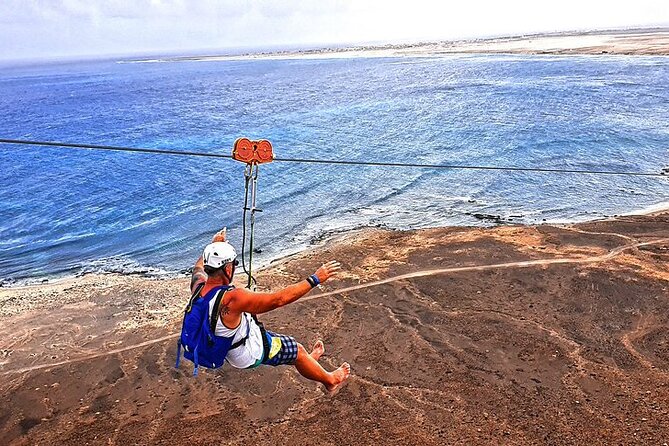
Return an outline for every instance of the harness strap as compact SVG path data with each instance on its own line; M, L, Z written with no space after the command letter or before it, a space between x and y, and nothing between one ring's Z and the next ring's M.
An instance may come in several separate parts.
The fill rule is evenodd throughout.
M232 344L229 350L232 350L241 346L244 345L249 337L250 331L250 322L249 324L247 320L247 328L245 336L243 338Z
M220 306L225 294L229 289L222 292L220 290L215 298L215 300L210 319L210 328L211 332L215 337L215 331L218 320L220 317ZM250 331L250 324L247 320L247 329L244 337L231 345L228 351L229 351L244 345L249 337Z
M260 362L265 362L269 356L270 348L267 331L266 330L262 324L259 325L260 329L262 338L263 346L263 350L262 361Z
M220 308L221 302L225 294L225 290L223 293L219 290L216 296L210 319L210 329L212 334L215 334L215 330L218 320L220 316Z
M264 328L263 324L259 321L256 314L251 314L252 317L254 321L260 328Z
M257 318L256 314L251 314L254 321L258 326L260 330L263 344L263 352L262 363L266 360L268 356L270 351L270 347L267 332L262 323Z

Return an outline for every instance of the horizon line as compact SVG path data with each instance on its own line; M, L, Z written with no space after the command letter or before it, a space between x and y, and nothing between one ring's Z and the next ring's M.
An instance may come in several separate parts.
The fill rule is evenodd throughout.
M125 53L85 54L48 57L30 57L14 59L0 59L0 65L32 65L42 63L65 63L114 60L139 61L151 58L164 57L174 58L183 57L201 57L271 55L286 53L315 52L335 49L339 50L368 49L382 49L399 45L422 45L437 43L462 43L503 39L517 39L539 37L578 35L593 35L611 33L640 32L669 32L669 23L658 25L639 25L624 27L558 30L523 33L498 34L446 39L424 39L392 41L377 41L357 42L286 44L267 45L260 47L245 47L197 48L181 50L145 51Z

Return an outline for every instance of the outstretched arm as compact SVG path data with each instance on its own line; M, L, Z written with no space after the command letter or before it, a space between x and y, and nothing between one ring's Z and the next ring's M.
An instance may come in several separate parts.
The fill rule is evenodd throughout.
M196 262L192 270L191 281L190 285L191 293L193 293L198 285L203 282L206 282L208 275L205 273L204 268L203 258L201 255Z
M201 283L206 281L208 277L204 270L204 261L201 255L196 262L192 270L191 283L190 285L191 293L195 291L196 287ZM225 241L226 237L226 228L223 228L212 237L212 243Z
M286 305L295 301L307 294L312 288L311 284L306 280L304 280L274 293L258 293L243 289L236 289L227 306L229 310L236 312L246 312L254 314L264 313ZM321 284L337 274L341 267L338 261L330 261L319 268L315 274L318 278Z

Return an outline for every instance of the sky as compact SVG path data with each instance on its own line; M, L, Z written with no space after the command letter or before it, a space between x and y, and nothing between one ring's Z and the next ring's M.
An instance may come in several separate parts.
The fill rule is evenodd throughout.
M459 1L413 0L406 1L376 0L60 0L0 0L0 60L48 59L129 55L171 54L250 49L268 49L375 43L397 43L456 39L555 31L635 27L669 26L669 0L463 0Z

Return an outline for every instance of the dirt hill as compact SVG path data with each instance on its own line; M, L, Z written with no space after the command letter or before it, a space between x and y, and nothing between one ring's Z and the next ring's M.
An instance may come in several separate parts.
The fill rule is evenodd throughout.
M259 283L273 290L305 277L324 261L338 258L344 265L345 275L304 299L261 318L271 330L294 335L307 346L322 338L327 348L322 362L332 369L345 360L351 363L354 376L334 398L287 367L241 371L228 367L193 378L189 362L174 369L176 333L187 294L188 279L152 280L136 276L92 275L65 282L18 289L0 289L0 444L117 445L144 444L289 444L293 445L400 444L665 444L669 439L669 213L563 226L500 226L492 229L448 228L407 232L368 230L344 236L326 245L276 263L260 275Z

